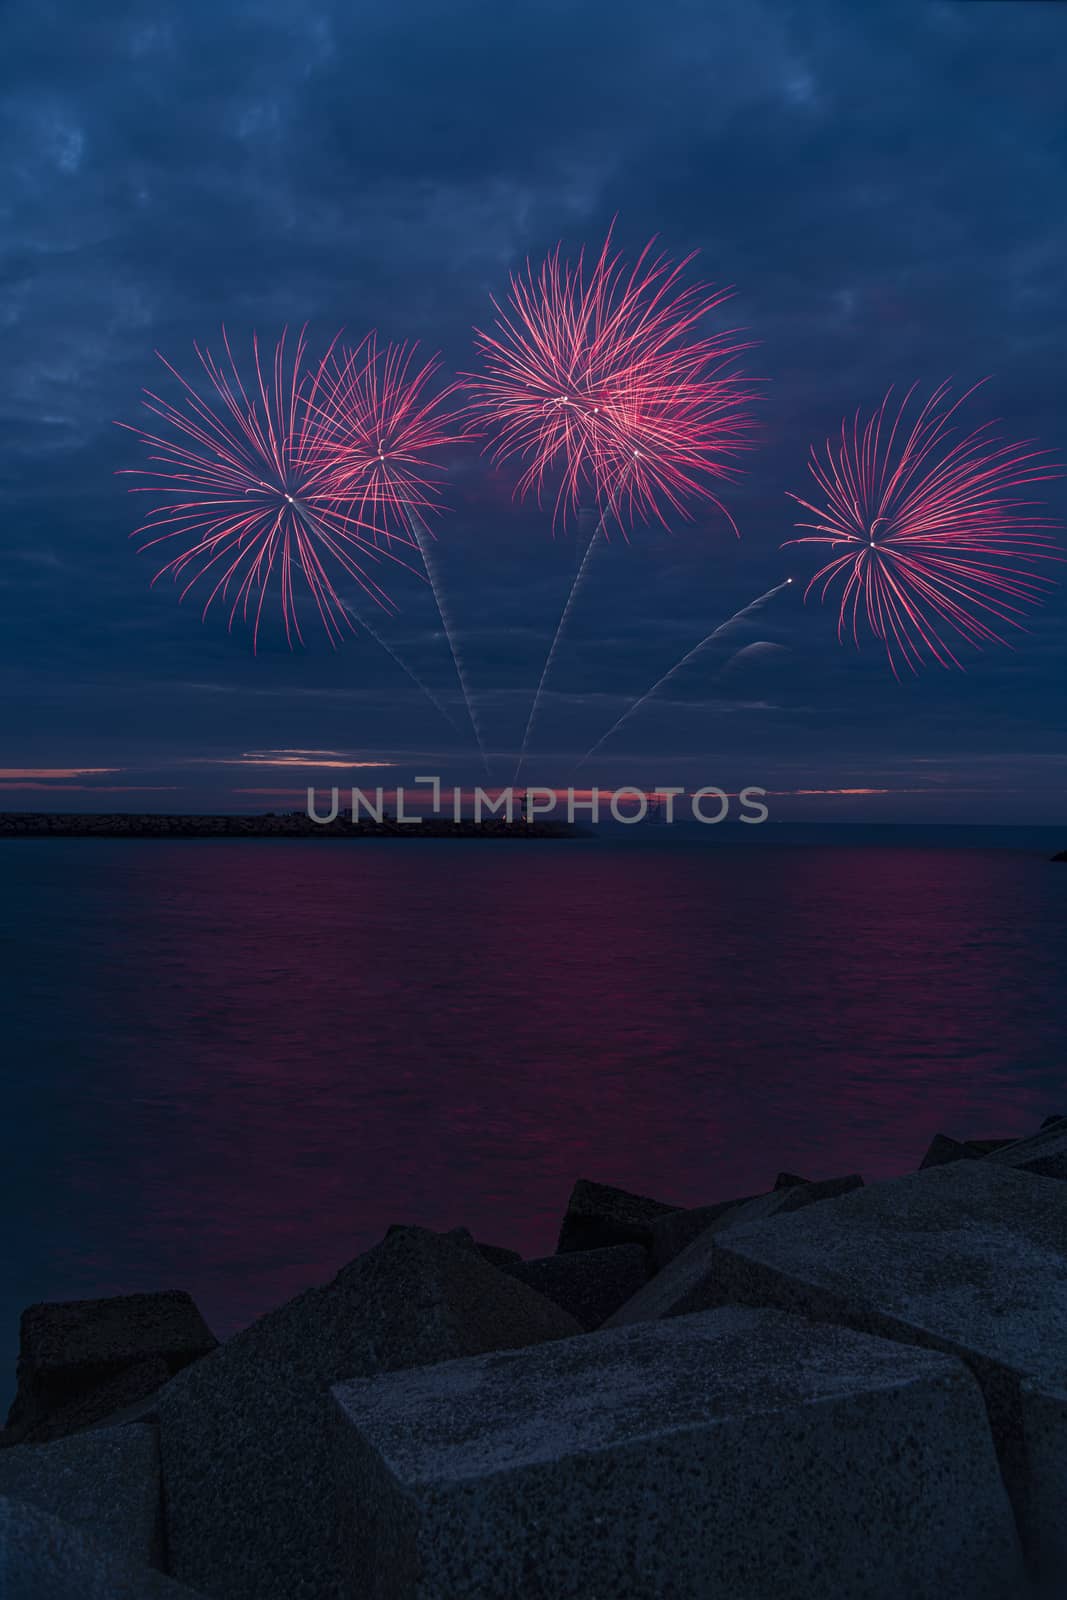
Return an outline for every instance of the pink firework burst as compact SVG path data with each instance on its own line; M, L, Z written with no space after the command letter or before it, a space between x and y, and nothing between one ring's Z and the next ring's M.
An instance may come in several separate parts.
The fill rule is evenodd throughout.
M857 411L850 426L843 422L839 441L827 441L822 457L812 447L810 469L822 493L818 504L790 495L819 520L796 524L814 531L787 544L824 544L839 552L809 580L806 596L819 587L822 600L839 588L839 640L849 633L858 647L862 624L885 648L895 676L902 666L914 671L928 660L963 669L955 650L961 642L977 649L992 643L1007 644L1006 630L1025 630L1021 619L1055 584L1040 568L1059 557L1053 522L1033 515L1037 501L1018 497L1016 491L1063 474L1033 442L1004 443L988 421L963 434L952 421L979 384L949 405L950 384L939 386L909 423L904 420L917 386L909 390L895 415L889 413L892 390L866 422Z
M391 607L390 599L366 569L396 537L366 515L372 507L367 496L340 489L324 460L314 397L333 359L333 344L318 369L307 366L304 330L288 352L285 331L266 362L254 335L249 380L243 378L223 328L224 361L194 345L203 377L199 389L160 356L182 391L177 404L146 390L145 405L165 426L161 432L131 427L148 449L150 467L126 470L145 480L130 492L151 494L158 502L132 536L142 538L142 549L166 547L174 552L151 581L168 576L181 585L181 599L200 585L204 617L216 601L229 605L229 627L239 616L252 626L255 646L269 597L280 605L287 640L303 642L298 613L298 597L304 593L332 643L355 627L335 585L348 576L382 606Z
M359 517L371 519L406 542L411 538L411 515L437 510L442 468L432 459L434 451L459 440L445 403L456 386L435 392L432 384L441 366L437 356L419 361L415 345L389 343L379 349L375 334L368 335L356 349L333 353L318 373L308 404L315 423L315 450L324 473L338 497L353 504Z
M546 480L558 478L553 522L560 523L590 495L605 518L609 512L621 523L666 519L669 510L687 516L686 501L706 499L727 514L709 485L736 477L735 457L751 445L750 384L732 368L739 354L752 345L738 341L738 330L701 335L698 325L732 293L682 281L692 255L676 265L648 244L631 268L613 248L610 233L591 268L582 252L575 263L563 260L560 245L535 272L528 262L525 273L512 278L507 306L493 302L498 314L493 332L475 331L485 370L464 376L472 432L488 426L496 435L493 459L520 458L525 464L516 493L535 492L540 505Z

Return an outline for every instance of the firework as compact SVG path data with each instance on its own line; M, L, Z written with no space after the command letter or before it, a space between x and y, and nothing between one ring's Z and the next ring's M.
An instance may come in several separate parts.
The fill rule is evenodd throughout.
M562 259L560 246L539 267L512 278L507 306L498 305L494 332L475 331L485 370L464 376L472 431L488 427L495 433L494 460L518 457L526 464L516 487L520 497L534 491L540 504L546 482L557 477L554 522L561 523L589 498L623 527L636 521L665 520L669 512L687 515L687 501L705 498L723 509L710 484L735 477L734 458L751 444L750 387L731 367L748 344L738 342L737 330L700 335L698 325L732 293L681 281L692 255L677 265L648 245L630 269L613 247L610 233L591 268L582 252L574 264Z
M417 345L378 345L375 334L369 334L356 349L341 351L335 346L317 372L309 392L308 409L315 423L314 455L324 469L339 499L350 499L360 515L410 539L409 514L414 508L424 513L436 508L443 469L433 459L433 452L459 439L446 405L454 385L435 392L431 385L440 368L437 355L419 362Z
M666 523L670 512L687 516L689 501L712 502L738 531L711 485L736 477L735 458L752 443L751 388L733 366L748 345L736 332L702 333L699 326L732 292L682 281L692 256L677 264L647 245L631 268L613 247L611 232L591 267L582 251L574 264L563 259L560 245L539 267L512 278L507 306L494 302L497 313L494 332L475 331L484 370L465 376L470 431L490 430L497 438L490 447L497 462L517 456L525 465L515 490L520 497L534 492L540 505L547 481L557 479L553 523L560 526L590 498L600 515L569 592L549 648L524 731L515 774L521 769L564 630L589 568L591 554L614 520L624 534L635 521Z
M442 470L431 453L460 439L446 404L455 386L434 392L433 381L440 368L436 355L419 363L416 345L379 345L372 333L354 350L331 354L314 379L308 407L316 422L315 453L337 501L352 504L359 519L367 519L417 546L436 604L474 734L485 762L481 727L432 549L433 535L426 523L426 513L437 510Z
M145 406L164 424L162 433L132 427L148 449L150 466L135 473L144 480L133 492L149 493L159 502L135 532L144 549L162 547L174 551L152 580L168 576L181 585L181 599L200 585L204 617L215 602L229 604L229 627L240 617L251 625L255 644L269 597L280 606L288 643L303 642L297 604L303 591L333 644L354 625L335 585L347 576L381 606L391 608L389 597L368 570L368 563L405 558L393 545L415 548L415 539L388 525L388 506L352 484L342 484L326 458L315 396L334 368L334 346L316 370L307 366L304 331L288 351L285 331L269 357L262 357L258 339L253 337L249 380L243 378L224 328L222 335L225 358L218 361L209 349L194 346L201 370L198 388L161 357L182 393L178 404L146 391Z
M1022 618L1054 585L1041 566L1058 558L1053 523L1032 514L1038 502L1017 496L1019 491L1062 474L1034 442L1004 443L990 421L963 433L953 420L974 389L949 404L950 384L938 387L909 423L906 417L917 386L908 391L895 415L890 412L891 390L871 417L842 424L840 440L827 441L822 456L812 449L809 467L821 491L818 504L790 495L818 520L797 525L813 531L788 543L823 543L835 554L810 580L805 594L818 590L824 600L836 591L839 604L838 636L859 645L862 628L884 647L895 676L931 661L960 669L959 645L1008 644L1007 631L1024 629Z

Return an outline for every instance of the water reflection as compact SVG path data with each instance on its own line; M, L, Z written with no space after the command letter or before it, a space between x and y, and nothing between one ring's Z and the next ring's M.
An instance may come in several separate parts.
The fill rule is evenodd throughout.
M936 1128L973 1136L1023 1132L1054 1106L1065 1032L1055 1005L1067 910L1045 862L1008 852L883 849L616 849L600 844L69 844L8 846L0 865L27 908L5 951L15 1002L7 1091L19 1133L5 1214L15 1218L1 1313L0 1358L10 1349L18 1307L30 1299L173 1285L191 1288L220 1333L332 1271L398 1220L458 1224L529 1254L553 1248L560 1211L576 1174L595 1176L686 1205L767 1187L781 1166L819 1177L859 1168L869 1179L914 1167Z

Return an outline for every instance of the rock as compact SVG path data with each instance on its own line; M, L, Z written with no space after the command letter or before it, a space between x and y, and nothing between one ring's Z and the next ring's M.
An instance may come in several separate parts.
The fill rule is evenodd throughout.
M1053 1114L1045 1118L1040 1125L1042 1131L1058 1122L1065 1120L1062 1114Z
M477 1241L469 1229L460 1226L439 1234L439 1236L478 1252L484 1259L497 1267L523 1260L520 1252L499 1246ZM395 1232L405 1230L410 1224L391 1224L387 1230L385 1237Z
M329 1387L343 1379L579 1334L581 1326L561 1308L488 1264L471 1248L422 1229L395 1230L323 1288L315 1288L261 1319L171 1382L158 1400L170 1570L184 1581L230 1600L314 1600L343 1592L334 1546L335 1516L328 1480L324 1428Z
M920 1165L919 1171L958 1160L979 1159L1015 1141L1000 1139L972 1140L958 1141L938 1132L934 1137Z
M476 1248L486 1261L495 1266L501 1267L522 1261L521 1253L512 1249L479 1241L476 1241Z
M651 1230L651 1255L653 1270L659 1272L679 1255L692 1241L703 1233L721 1217L758 1197L748 1196L700 1207L679 1210L662 1217L653 1223Z
M922 1171L962 1159L976 1159L973 1152L969 1151L964 1143L938 1132L933 1138L920 1164L919 1170Z
M715 1260L707 1272L723 1302L770 1305L958 1355L970 1365L983 1389L1004 1476L1029 1553L1045 1578L1057 1581L1067 1569L1067 1526L1059 1512L1050 1526L1044 1508L1067 1499L1067 1426L1061 1404L1067 1382L1067 1185L1002 1166L995 1156L979 1162L961 1161L867 1188L768 1225L739 1226L712 1242Z
M172 1375L213 1350L217 1344L188 1293L173 1291L153 1294L138 1294L94 1300L33 1305L21 1314L17 1393L8 1418L8 1428L18 1434L68 1408L128 1369L153 1358L163 1360Z
M610 1327L701 1311L726 1302L718 1288L717 1275L718 1259L713 1248L715 1240L736 1227L799 1211L818 1201L833 1199L863 1184L858 1174L842 1178L776 1190L726 1210L604 1323Z
M990 1162L1020 1170L1035 1175L1063 1180L1067 1178L1067 1122L1061 1119L1046 1126L1036 1134L999 1148L987 1158Z
M150 1416L154 1398L171 1377L170 1367L162 1357L152 1357L122 1371L97 1388L76 1399L69 1405L32 1424L8 1430L0 1438L0 1445L20 1443L42 1443L66 1437L87 1429Z
M560 1231L557 1253L600 1248L616 1244L635 1243L648 1247L651 1242L651 1228L656 1219L679 1208L617 1188L579 1178L574 1185Z
M809 1180L788 1172L779 1172L772 1189L776 1190L800 1186L806 1184Z
M797 1600L1017 1600L1022 1588L1021 1558L978 1387L961 1362L776 1313L730 1308L341 1385L334 1390L333 1449L349 1595L366 1600L698 1600L768 1600L775 1595Z
M88 1533L26 1503L0 1497L0 1595L5 1600L198 1600L191 1591L150 1568L137 1566Z
M92 1534L117 1554L141 1564L158 1564L161 1551L161 1496L157 1431L152 1426L138 1424L89 1432L50 1444L18 1446L0 1455L0 1495L30 1504Z
M633 1296L649 1277L650 1260L648 1251L636 1243L572 1252L505 1265L502 1270L553 1301L574 1316L583 1327L590 1330L599 1327L612 1313Z

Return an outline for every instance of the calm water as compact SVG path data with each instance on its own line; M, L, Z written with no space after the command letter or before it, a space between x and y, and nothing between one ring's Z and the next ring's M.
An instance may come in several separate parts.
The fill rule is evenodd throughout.
M1022 1133L1067 1103L1063 970L1067 946L1067 868L1048 864L1049 838L1024 838L1025 849L873 844L825 846L584 843L0 842L6 1030L0 1175L0 1401L12 1388L18 1310L33 1300L176 1286L189 1288L220 1335L339 1267L398 1220L457 1225L530 1254L551 1250L572 1179L585 1174L689 1205L768 1187L783 1166L819 1178L855 1168L874 1178L915 1167L934 1130L974 1136Z

